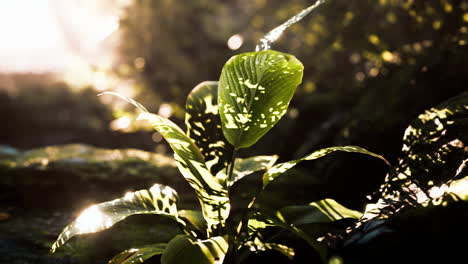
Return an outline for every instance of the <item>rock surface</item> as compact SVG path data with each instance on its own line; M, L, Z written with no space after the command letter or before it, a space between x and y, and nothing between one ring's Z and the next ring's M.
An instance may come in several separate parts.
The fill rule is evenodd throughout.
M133 149L117 150L100 149L85 145L72 145L54 146L22 152L6 146L0 147L0 263L102 263L122 250L148 242L152 243L166 241L177 232L177 226L169 220L158 216L139 216L131 217L102 233L82 236L75 238L53 255L49 253L50 247L63 228L77 216L80 211L91 204L101 202L120 197L127 191L145 189L156 183L169 184L184 195L179 202L183 206L193 207L193 196L185 193L190 189L178 174L174 160L166 156ZM156 223L160 228L155 228Z

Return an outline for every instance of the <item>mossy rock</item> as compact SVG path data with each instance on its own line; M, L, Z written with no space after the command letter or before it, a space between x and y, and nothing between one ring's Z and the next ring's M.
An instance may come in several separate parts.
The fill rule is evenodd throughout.
M152 153L134 149L120 149L116 150L96 148L89 145L73 144L71 145L53 146L20 152L16 155L0 160L0 188L5 190L4 194L0 200L0 204L17 203L26 208L61 207L67 207L75 202L81 207L85 203L107 200L119 195L127 191L147 188L155 183L165 184L184 191L190 189L179 174L174 159L165 155ZM41 198L39 204L37 197Z
M120 149L116 150L96 148L88 145L72 144L73 145L52 146L22 152L9 147L0 149L0 215L0 263L104 263L120 251L149 243L166 242L178 233L177 224L160 216L132 216L108 230L94 234L79 236L71 240L55 254L49 254L50 247L64 227L78 215L80 211L89 205L121 197L128 191L146 189L156 183L166 184L176 189L180 195L179 202L182 208L196 206L193 192L178 171L173 158L160 154L156 154L134 149Z

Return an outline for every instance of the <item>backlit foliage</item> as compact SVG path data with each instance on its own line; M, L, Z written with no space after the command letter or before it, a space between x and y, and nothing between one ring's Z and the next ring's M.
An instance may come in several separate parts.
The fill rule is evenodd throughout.
M265 171L262 190L272 181L301 161L317 159L335 151L354 152L373 156L386 161L383 157L356 146L333 147L316 151L301 159L273 166L278 156L261 156L242 159L236 157L236 149L250 147L269 131L285 113L296 88L302 81L303 67L301 62L292 55L270 50L239 54L227 61L222 71L219 82L204 82L195 87L187 98L186 133L169 119L149 112L144 106L130 98L111 92L102 93L119 97L133 105L141 111L138 119L147 120L172 148L180 172L196 193L201 207L201 212L187 210L181 211L181 218L177 209L175 191L165 186L155 185L148 191L144 190L126 194L123 198L91 206L64 230L52 247L52 253L72 236L100 231L133 214L157 214L167 216L178 222L184 234L178 235L167 243L126 250L112 259L111 263L141 262L157 254L162 254L161 263L221 263L233 261L242 250L255 251L276 250L290 257L294 256L294 250L284 245L268 242L257 233L272 224L290 231L306 240L325 260L327 256L323 246L317 243L314 236L307 235L293 222L288 222L287 215L292 209L285 208L283 214L272 215L264 214L263 219L254 220L256 224L249 223L250 216L255 213L263 214L253 207L258 193L254 195L244 210L246 214L232 224L227 221L231 211L230 188L242 178L259 171ZM316 210L311 214L306 214L301 223L328 223L344 218L356 218L356 214L328 198L305 206L299 210ZM304 12L290 19L292 25L305 16ZM267 42L263 42L265 50L277 36L270 41L267 34ZM287 26L273 33L279 36Z
M167 243L127 250L116 256L110 263L125 263L129 259L141 262L154 255L162 254L161 263L225 263L233 261L247 251L257 252L272 249L292 258L295 250L284 245L269 242L265 231L272 227L284 229L305 240L327 262L328 254L326 245L316 240L331 231L331 223L345 219L359 219L363 214L344 207L332 199L325 199L305 205L289 206L273 212L254 206L257 197L269 184L302 161L314 160L337 151L365 154L379 159L390 165L383 157L357 146L336 146L316 150L298 159L276 164L277 156L236 157L237 149L251 147L270 130L286 112L295 90L302 81L304 65L295 56L271 50L265 44L259 51L244 53L234 56L225 63L218 81L201 82L189 95L186 104L186 132L169 119L151 113L135 100L113 93L104 93L118 96L141 110L140 119L148 121L162 136L172 148L180 172L196 193L202 210L177 210L175 190L155 184L151 189L128 194L120 199L92 206L86 210L64 230L53 247L53 252L72 236L102 230L132 214L149 213L164 215L176 220L182 232ZM453 39L436 43L425 34L429 31L444 30L444 24L438 20L438 14L454 14L463 8L462 4L456 7L448 1L439 1L436 7L413 1L382 1L365 1L358 5L353 2L338 2L339 11L327 9L305 25L292 27L290 31L306 35L301 41L292 37L288 43L294 51L303 41L319 54L306 62L315 66L315 78L323 78L336 66L321 63L324 57L334 58L325 61L339 61L341 66L356 65L357 72L348 71L328 84L342 89L349 83L358 83L385 74L389 65L414 64L415 58L436 46L445 45ZM407 129L404 139L404 156L388 177L381 190L383 205L394 207L400 201L420 203L446 194L444 189L436 194L431 193L432 187L452 181L459 187L466 174L466 137L456 129L466 124L466 94L448 104L429 110ZM230 188L241 179L259 171L263 171L261 191L252 195L239 218L228 221L231 214ZM380 34L384 29L395 25L406 18L416 21L408 31ZM171 67L193 72L187 59L172 59L166 63ZM173 40L174 47L167 47L167 51L187 47L187 36L181 34L181 39ZM407 34L409 43L403 44L392 38L396 34ZM287 4L300 11L306 1L291 1ZM307 80L304 91L313 92L316 86L314 80ZM148 6L156 8L155 2L142 1L132 8ZM351 39L358 39L360 49L344 44ZM163 56L162 49L148 55L151 60ZM196 8L206 5L205 0L187 5ZM458 165L456 170L445 170L445 166L454 162ZM142 35L147 44L152 44L152 35ZM266 1L253 1L253 5L267 7ZM428 31L426 16L435 18ZM278 10L275 16L286 19L284 10ZM376 17L386 19L381 23L368 23ZM164 1L163 7L176 7L172 1ZM350 29L365 26L366 31L358 33ZM254 25L264 25L261 19L254 17ZM170 88L168 98L180 91ZM432 174L443 174L441 178L433 179ZM367 7L370 12L356 12ZM143 68L152 66L150 62L144 64ZM458 38L456 46L464 44ZM177 88L175 76L171 81ZM177 14L178 10L169 9ZM165 32L157 29L158 34Z
M408 205L412 206L442 203L447 198L451 195L460 196L461 199L466 199L466 191L463 186L466 186L468 155L467 121L468 111L468 94L464 93L426 111L410 124L404 134L403 141L402 156L395 167L387 176L384 183L375 195L379 200L377 204L373 206L378 209L369 212L369 217L375 213L383 215L390 215Z

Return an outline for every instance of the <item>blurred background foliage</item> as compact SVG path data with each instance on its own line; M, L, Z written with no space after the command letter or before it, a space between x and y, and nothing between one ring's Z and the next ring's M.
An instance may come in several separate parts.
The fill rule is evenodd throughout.
M109 148L132 147L164 153L168 150L161 138L139 123L133 123L134 113L130 107L105 96L97 98L93 96L103 90L113 90L135 98L152 111L171 118L179 124L183 124L185 98L191 89L201 81L218 79L223 65L229 57L242 52L252 51L260 38L267 32L315 1L297 0L254 0L218 1L143 0L113 1L98 1L100 10L113 10L112 15L118 26L100 42L98 51L110 53L104 61L86 59L87 75L76 71L59 72L54 81L46 74L3 73L0 85L0 113L5 121L0 132L0 144L6 144L25 149L47 145L81 142ZM348 144L360 145L395 161L400 152L403 133L409 122L426 109L466 90L468 61L468 0L379 0L337 1L329 0L298 24L293 26L273 45L273 49L293 54L303 62L305 69L304 83L298 88L287 116L264 138L253 149L258 154L279 154L282 160L299 156L319 147ZM352 204L356 206L362 205L362 193L370 193L382 181L386 169L382 164L359 157L343 157L336 153L331 163L327 158L324 162L303 165L304 169L317 172L316 176L334 186L333 193L319 194L345 196L351 191L361 194ZM87 3L88 10L95 10L98 5L93 1L81 0L74 3ZM54 10L63 10L60 1L48 0ZM67 24L63 14L58 21ZM87 52L87 58L94 58L94 53ZM356 190L349 190L349 184L356 185ZM359 179L345 175L361 175Z

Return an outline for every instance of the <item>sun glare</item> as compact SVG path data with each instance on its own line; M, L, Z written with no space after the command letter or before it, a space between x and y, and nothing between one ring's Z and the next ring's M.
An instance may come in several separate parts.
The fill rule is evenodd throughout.
M0 1L0 34L2 38L2 42L0 45L0 71L22 71L54 69L61 66L61 62L57 60L68 52L66 46L63 45L63 40L58 27L52 16L49 0L37 0L33 1L21 0L13 1ZM51 59L47 54L54 50L54 55Z
M15 0L13 1L0 1L0 34L2 41L0 45L0 71L7 72L55 72L62 73L73 68L91 64L97 64L102 57L106 57L110 51L108 38L119 28L117 7L109 5L98 5L99 1L81 0L70 0L66 1L54 0Z
M93 205L84 211L76 220L76 225L78 229L79 229L81 233L90 233L95 232L104 228L111 226L111 224L105 222L105 217L102 213L97 207L98 206Z

